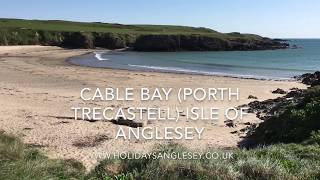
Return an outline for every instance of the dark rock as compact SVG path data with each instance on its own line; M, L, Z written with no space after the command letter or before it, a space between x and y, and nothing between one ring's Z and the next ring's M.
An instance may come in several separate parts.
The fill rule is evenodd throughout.
M226 126L229 127L235 127L236 126L234 122L231 120L228 120L224 121Z
M231 48L229 49L234 50L267 50L280 49L284 49L289 47L289 45L290 44L277 41L267 38L262 38L258 40L252 40L241 38L236 38L230 41Z
M250 95L249 94L248 99L258 99L256 96Z
M182 50L191 51L195 51L216 50L228 50L228 42L219 38L212 37L208 36L194 35L140 35L137 39L133 46L134 50L141 51L184 51Z
M247 38L242 38L243 35L233 34L230 36L236 36L228 39L219 38L207 35L143 35L139 36L133 45L133 49L139 51L215 51L238 50L255 50L276 49L280 49L288 47L288 44L279 42L268 38L262 38L255 40L251 40Z
M300 76L295 76L296 79L307 85L316 86L316 85L320 85L320 71L316 71L315 73L307 73Z
M274 94L286 94L287 92L282 89L278 88L275 90L271 92Z
M131 120L127 120L121 117L116 120L112 120L111 122L118 125L123 125L128 126L133 128L142 127L143 127L143 123L139 122L136 122Z
M300 89L298 88L294 87L289 89L292 91L295 91Z
M306 92L304 90L300 89L292 89L290 92L289 91L285 97L286 98L293 98L294 97L295 98L303 96L303 94Z
M277 39L273 39L273 40L283 42L287 42L289 40L283 39L275 38Z
M283 111L284 107L288 106L290 104L297 104L301 103L303 97L305 96L306 90L303 90L299 89L297 90L293 90L284 96L273 99L269 99L264 101L253 101L246 105L242 105L241 107L245 107L245 106L249 107L248 112L251 113L256 113L257 117L262 120L266 120L267 119L271 116L278 114Z

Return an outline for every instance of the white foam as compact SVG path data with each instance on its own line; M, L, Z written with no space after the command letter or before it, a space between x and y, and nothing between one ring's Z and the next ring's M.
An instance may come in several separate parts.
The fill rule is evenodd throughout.
M95 58L96 58L101 61L109 60L110 59L103 58L102 55L104 53L94 52L95 56Z
M265 76L252 75L234 74L229 73L215 72L203 71L187 69L183 68L171 67L166 67L152 66L138 65L128 64L129 66L134 67L144 68L149 69L167 71L176 72L187 73L196 74L211 75L226 76L248 78L256 79L275 80L290 80L290 78L283 78L277 77L273 78Z

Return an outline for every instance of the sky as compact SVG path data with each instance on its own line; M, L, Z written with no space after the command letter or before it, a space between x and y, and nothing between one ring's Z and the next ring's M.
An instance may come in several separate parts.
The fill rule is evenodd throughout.
M180 25L200 27L207 27L222 32L233 32L252 33L274 38L320 38L320 0L196 0L103 0L54 0L50 1L46 0L30 0L26 1L20 0L0 0L0 17L5 18L44 19L54 19L93 22L104 22L128 24L151 24Z

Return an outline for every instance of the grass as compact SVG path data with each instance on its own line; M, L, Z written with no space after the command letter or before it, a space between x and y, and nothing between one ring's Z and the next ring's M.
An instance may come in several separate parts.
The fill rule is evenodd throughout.
M0 28L5 29L27 29L34 30L68 32L99 32L108 33L131 34L135 35L156 34L174 35L181 34L193 34L211 36L215 37L231 39L236 38L253 39L259 39L262 37L255 35L251 34L229 33L221 33L211 29L202 27L175 26L173 25L128 25L107 23L95 22L78 22L58 20L32 20L16 19L12 19L0 18Z
M57 160L49 159L36 150L25 145L15 138L0 133L0 179L83 179L98 180L119 179L123 180L130 179L228 179L320 179L320 148L318 144L301 145L299 144L281 144L247 150L243 149L221 150L209 149L203 152L219 153L219 154L228 152L233 154L231 159L209 159L205 158L185 160L173 159L155 159L151 158L137 159L119 159L113 158L104 160L94 169L90 173L85 173L85 169L80 163L73 160ZM176 144L171 144L157 146L152 153L156 154L176 152L194 152Z
M91 32L101 32L120 33L153 34L153 33L160 34L173 34L188 33L193 34L191 33L200 34L214 34L219 32L210 29L204 28L199 28L183 26L156 25L128 25L116 24L93 22L94 23L82 22L78 22L55 20L34 20L12 19L0 19L0 27L9 28L23 28L37 30L57 31L76 32L82 31Z
M310 145L306 146L295 144L281 144L271 146L258 148L249 150L242 149L228 150L233 153L233 158L224 160L218 159L208 159L204 158L195 160L179 160L157 159L130 160L122 159L109 159L104 161L94 169L88 177L103 179L119 178L124 179L316 179L320 178L320 150L319 145ZM189 152L191 151L178 145L165 146L157 147L156 153L171 152ZM218 150L206 150L216 152ZM224 153L221 150L217 152Z
M46 179L80 179L84 177L85 169L82 164L76 161L72 160L53 160L49 159L43 155L38 151L25 145L20 141L13 137L2 134L0 134L0 179L14 180L15 179L35 180Z

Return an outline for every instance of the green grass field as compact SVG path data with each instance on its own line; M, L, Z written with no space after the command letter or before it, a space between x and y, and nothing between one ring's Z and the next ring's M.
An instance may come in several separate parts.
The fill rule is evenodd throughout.
M77 32L81 31L88 32L105 32L116 33L120 33L151 34L221 34L213 30L205 28L200 28L181 26L152 25L130 25L114 24L94 22L93 23L79 22L66 21L54 20L46 20L48 21L40 20L33 20L11 19L0 19L0 27L5 28L23 28L37 30L58 31Z

